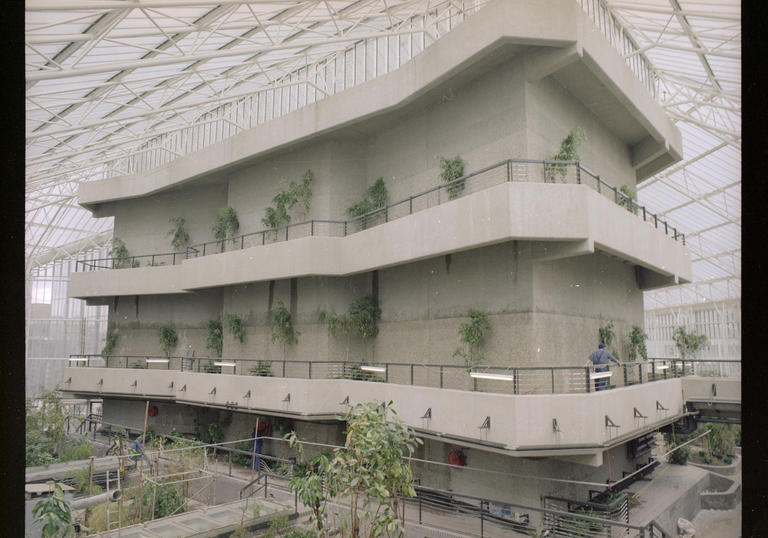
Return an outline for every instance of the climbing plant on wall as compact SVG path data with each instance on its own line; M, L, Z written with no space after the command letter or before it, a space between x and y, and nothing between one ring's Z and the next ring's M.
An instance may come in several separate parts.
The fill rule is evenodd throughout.
M243 318L236 314L229 314L225 313L222 317L223 321L233 336L238 342L243 343L245 336L245 323Z
M381 318L381 311L376 298L371 295L367 295L353 301L349 306L347 314L349 322L350 330L358 334L361 338L367 355L367 344L370 338L375 338L379 334L378 322Z
M291 219L291 211L297 206L303 209L304 218L310 209L312 191L311 184L314 178L314 174L311 170L307 170L299 183L290 181L287 188L281 190L272 198L273 206L267 207L265 211L265 216L262 220L263 225L270 229L275 229L290 223Z
M551 157L550 160L561 161L578 161L582 160L577 150L586 139L585 131L580 127L576 127L570 131L568 135L562 140L559 152ZM545 176L545 182L551 183L555 183L558 178L563 184L566 180L567 166L556 164L544 164Z
M105 340L105 344L101 351L101 355L106 358L107 356L111 355L117 343L118 337L116 324L113 322L109 322L107 330Z
M236 213L234 209L230 207L222 208L217 215L213 231L215 239L222 240L233 237L239 232L239 221ZM222 249L224 244L222 241Z
M335 338L344 337L346 341L345 352L345 360L349 361L349 356L351 325L348 314L343 314L339 315L334 312L320 311L318 317L319 322L326 325L329 335Z
M169 218L169 221L173 226L166 235L171 237L171 246L177 251L184 249L189 244L190 240L189 233L185 230L186 221L182 216Z
M283 359L284 361L288 345L293 345L297 343L299 334L294 328L291 315L289 311L282 302L278 302L277 307L273 309L272 318L272 329L271 334L272 342L280 342L283 347Z
M438 156L439 163L441 171L440 176L443 182L447 183L455 180L461 177L464 173L465 162L460 156L456 156L452 159L447 159L442 156ZM449 199L453 199L459 196L463 191L466 183L462 180L454 183L445 188L448 193Z
M221 357L223 346L223 333L221 320L217 318L217 319L207 321L207 329L206 348L212 351L216 357Z
M161 325L158 329L158 334L161 348L167 357L170 357L170 354L177 344L178 338L176 330L168 325Z
M637 197L635 191L634 191L626 185L622 185L620 189L621 194L618 200L619 205L625 208L635 214L638 214Z
M373 185L367 189L366 194L362 200L347 208L347 213L349 217L354 218L371 212L382 207L386 206L389 197L388 190L384 181L383 177L379 177Z
M648 337L639 326L633 325L630 331L629 338L629 357L630 361L637 361L639 356L643 360L647 360L647 354L646 341Z
M467 315L470 319L468 323L462 323L459 328L459 334L460 344L453 353L453 357L460 357L464 359L467 368L469 371L472 367L482 363L486 359L481 351L485 336L490 329L490 324L485 313L474 309L469 309Z

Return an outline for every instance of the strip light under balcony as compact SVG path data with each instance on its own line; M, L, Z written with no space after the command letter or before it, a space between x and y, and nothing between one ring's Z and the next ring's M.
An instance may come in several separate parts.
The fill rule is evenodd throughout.
M167 364L169 361L169 359L145 359L146 363L160 363Z
M514 379L514 375L500 374L489 373L481 372L470 372L470 377L480 379L498 380L511 381Z
M236 365L236 363L232 362L228 362L218 361L213 363L216 366L220 366L235 367Z
M360 367L360 369L365 371L381 373L385 373L386 371L386 367L368 366L364 366L366 365Z
M608 371L606 372L595 372L590 374L590 379L597 379L608 378L612 376L614 372Z
M669 366L668 364L658 365L659 364L655 365L655 370L658 371L665 370L669 368Z
M68 360L72 362L87 362L88 359L86 358L69 358Z

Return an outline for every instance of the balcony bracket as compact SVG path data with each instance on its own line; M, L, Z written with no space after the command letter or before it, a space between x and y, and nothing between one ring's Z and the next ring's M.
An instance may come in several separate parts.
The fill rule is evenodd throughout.
M427 409L424 415L419 418L426 419L431 419L432 417L432 411L431 407Z
M620 428L620 425L616 425L611 419L608 415L605 415L605 427L608 428L610 427L615 428Z
M666 409L657 399L656 404L656 408L657 410L668 411L667 407Z
M210 392L207 394L211 395L215 395L216 393L216 387L214 386Z
M290 402L291 400L291 395L289 392L284 399L281 401L286 402Z
M250 389L244 394L243 398L245 399L249 399L251 396L251 391Z
M349 396L348 394L342 402L340 402L340 405L350 405L349 402Z
M489 430L491 426L491 420L490 416L487 416L484 421L478 429L487 429Z
M648 417L644 415L635 407L633 408L634 418L638 418L647 419Z
M552 421L552 425L553 433L561 433L562 431L559 427L559 426L558 422L556 418L553 418Z
M179 388L180 393L181 392L186 392L187 388L187 386L185 383L180 390Z

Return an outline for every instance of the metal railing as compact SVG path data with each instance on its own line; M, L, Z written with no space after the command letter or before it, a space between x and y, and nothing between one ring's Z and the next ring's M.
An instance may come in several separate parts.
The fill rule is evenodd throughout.
M674 378L695 375L741 377L741 361L714 360L651 359L644 361L608 365L606 372L585 366L478 366L469 370L465 366L452 364L432 364L385 362L372 364L337 361L278 360L268 361L255 359L130 356L70 355L70 365L85 367L155 369L202 373L305 379L345 379L417 386L520 395L539 394L565 394L594 392L602 387L606 390Z
M265 229L236 236L192 245L181 252L86 260L78 260L75 271L139 267L144 263L150 265L176 264L188 259L312 236L333 237L344 237L415 213L506 182L584 184L641 219L646 223L685 245L685 235L642 205L636 203L627 193L605 181L597 174L575 161L534 160L513 158L505 160L465 175L450 182L444 183L349 220L329 220L315 219L271 229Z

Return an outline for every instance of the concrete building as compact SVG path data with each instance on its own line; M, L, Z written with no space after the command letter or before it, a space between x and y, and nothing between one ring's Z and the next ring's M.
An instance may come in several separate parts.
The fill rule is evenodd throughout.
M563 1L493 2L397 70L284 115L151 171L81 184L78 202L99 217L114 216L114 233L135 257L127 268L107 270L115 260L88 262L71 275L70 296L106 306L119 338L105 369L69 367L64 389L79 395L104 397L104 421L132 425L143 424L144 401L150 399L160 412L149 420L155 431L193 431L195 422L231 420L225 435L231 439L247 437L255 418L289 418L300 437L343 443L340 415L348 403L391 399L400 416L426 439L418 457L447 463L451 450L465 449L470 467L537 477L510 481L481 479L458 468L415 466L422 485L537 506L548 495L586 500L588 486L546 480L557 477L598 484L617 479L648 459L627 447L632 441L684 417L688 398L709 393L708 383L663 375L645 365L612 372L617 390L594 393L583 363L599 341L599 328L614 322L619 358L626 359L629 329L643 325L643 291L691 281L691 263L683 234L625 196L642 180L682 159L681 135L638 78L575 2ZM317 318L322 311L344 313L352 301L371 294L382 310L378 336L369 340L334 338ZM261 218L287 180L298 182L308 169L314 174L310 208L293 214L292 226L265 231ZM478 372L497 372L501 379L472 378L454 354L469 308L483 312L490 323ZM206 349L208 321L233 313L246 322L243 343L224 330L222 374L199 372ZM390 205L363 220L348 218L347 208L359 201L380 176L388 188ZM162 356L157 331L163 324L174 328L179 338L171 359L142 371L127 368L132 356ZM562 165L563 178L547 163L573 128L585 132L580 164ZM272 341L272 314L280 303L288 309L300 337L288 348ZM463 158L467 175L457 196L440 181L440 156ZM218 212L229 206L236 211L240 228L235 239L216 243L212 230ZM338 362L373 365L388 384L346 379ZM174 253L167 236L172 217L184 217L193 247ZM268 361L278 377L248 377L249 360ZM718 396L739 397L738 384L721 383Z

